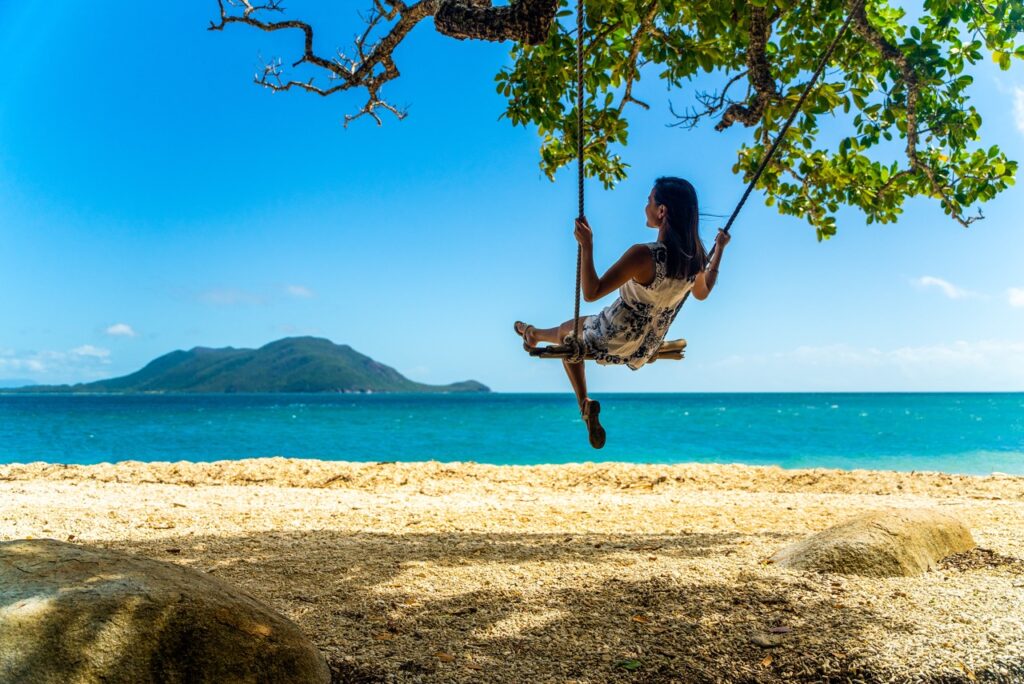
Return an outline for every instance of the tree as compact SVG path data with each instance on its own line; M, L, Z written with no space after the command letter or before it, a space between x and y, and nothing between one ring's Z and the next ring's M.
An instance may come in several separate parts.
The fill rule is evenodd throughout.
M754 130L749 141L741 145L733 170L749 180L839 28L852 12L851 30L837 48L827 69L757 184L781 213L806 218L822 240L836 233L834 214L842 204L861 208L869 222L895 222L907 197L925 196L937 199L948 216L966 227L983 215L967 215L972 205L990 200L1013 183L1018 165L995 146L986 149L978 144L981 118L966 96L973 79L963 70L983 59L985 50L1006 71L1013 57L1024 58L1024 46L1016 43L1024 28L1024 4L1019 0L925 0L920 20L909 26L903 10L878 0L586 0L584 117L587 172L609 187L626 177L627 166L615 146L625 147L628 139L627 106L650 108L633 95L633 85L652 70L673 90L703 72L722 76L718 91L696 93L696 105L681 113L670 106L674 126L691 130L704 119L714 119L717 132L739 123ZM549 178L576 157L575 88L576 30L559 20L573 14L567 0L517 0L495 8L489 0L374 0L352 51L325 57L314 50L314 27L302 21L282 18L281 0L255 5L249 0L218 0L220 14L211 31L238 23L269 31L291 29L305 33L304 52L291 66L309 65L327 73L329 85L320 86L315 78L285 79L281 59L269 63L255 81L272 90L299 89L323 95L365 87L370 100L344 123L368 114L381 124L378 107L404 119L405 113L381 99L380 87L400 74L392 58L394 49L416 24L431 16L438 32L460 39L513 40L512 65L496 74L497 89L509 100L504 115L515 125L535 125L541 137L541 166ZM832 150L817 144L822 116L839 117L849 132Z

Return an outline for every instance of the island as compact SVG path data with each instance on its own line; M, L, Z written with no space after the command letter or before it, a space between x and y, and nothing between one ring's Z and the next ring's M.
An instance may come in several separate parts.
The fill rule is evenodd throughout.
M143 393L166 392L205 393L321 393L330 392L353 393L391 392L443 393L448 392L490 392L489 388L478 381L470 380L444 385L431 385L411 381L394 369L358 352L349 346L336 344L326 338L308 337L289 337L269 343L257 349L196 347L188 351L177 350L157 358L135 373L116 378L71 385L35 385L9 391L29 393Z

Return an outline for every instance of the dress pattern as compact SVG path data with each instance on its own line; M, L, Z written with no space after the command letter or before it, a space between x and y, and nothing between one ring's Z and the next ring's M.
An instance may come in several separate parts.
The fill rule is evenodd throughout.
M644 286L631 279L620 287L618 299L598 314L587 318L583 325L582 336L588 351L600 365L623 364L635 371L646 364L660 347L686 296L694 285L694 279L675 279L666 277L667 248L661 241L645 245L651 250L655 266L655 277L649 285Z

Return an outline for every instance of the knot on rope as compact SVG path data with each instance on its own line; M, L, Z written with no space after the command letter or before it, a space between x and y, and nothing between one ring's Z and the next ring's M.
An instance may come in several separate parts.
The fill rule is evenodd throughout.
M568 352L564 358L567 363L581 363L585 361L586 347L581 338L577 337L575 333L571 333L563 339L563 345Z

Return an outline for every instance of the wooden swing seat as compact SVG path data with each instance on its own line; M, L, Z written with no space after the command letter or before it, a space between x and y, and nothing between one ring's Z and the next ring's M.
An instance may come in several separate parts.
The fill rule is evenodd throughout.
M650 359L649 364L659 359L674 360L680 360L684 358L684 353L687 343L685 338L663 342L655 356ZM566 358L573 356L573 350L565 345L547 345L528 349L531 356L539 358ZM593 354L589 354L583 357L587 360L594 360Z

